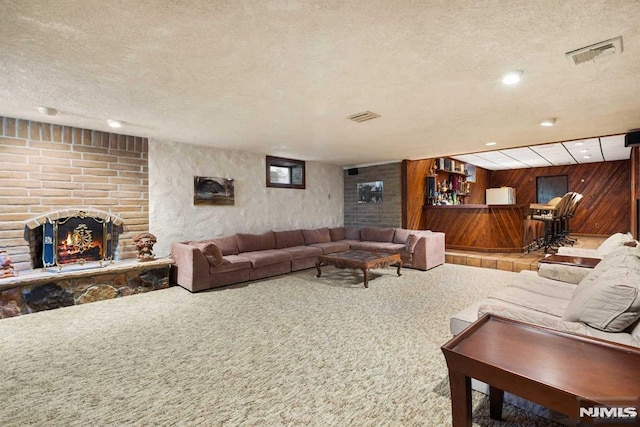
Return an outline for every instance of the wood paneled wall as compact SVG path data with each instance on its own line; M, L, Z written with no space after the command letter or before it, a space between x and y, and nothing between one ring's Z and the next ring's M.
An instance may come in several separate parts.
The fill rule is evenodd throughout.
M516 199L518 204L525 204L536 203L536 177L540 176L563 175L568 175L569 185L568 190L580 193L584 196L570 224L572 232L580 234L597 235L610 235L617 232L625 232L630 231L630 195L631 191L630 180L631 176L629 160L538 168L498 171L492 171L491 176L491 187L509 186L516 188Z
M420 229L422 224L422 217L423 207L425 203L426 185L426 178L436 159L425 159L416 161L404 160L401 167L402 193L402 227L409 229Z
M631 220L631 229L635 239L640 239L640 147L633 147L631 153L630 168L631 180L630 178L631 192L630 202L631 204L630 210Z

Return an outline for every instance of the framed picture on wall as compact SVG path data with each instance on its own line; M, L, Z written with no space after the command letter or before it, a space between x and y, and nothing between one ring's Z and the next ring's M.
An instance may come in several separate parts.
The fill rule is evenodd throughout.
M219 177L206 177L194 176L194 205L235 205L234 179L223 178Z
M383 181L374 181L376 182L358 183L357 186L358 203L383 203Z

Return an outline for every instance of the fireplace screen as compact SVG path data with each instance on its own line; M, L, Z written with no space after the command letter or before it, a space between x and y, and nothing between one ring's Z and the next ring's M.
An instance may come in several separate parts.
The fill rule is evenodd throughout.
M113 223L109 218L104 219L88 216L84 211L79 211L77 215L46 222L43 226L43 261L44 267L57 266L60 270L64 264L78 264L82 265L87 262L98 261L102 267L104 261L113 260Z

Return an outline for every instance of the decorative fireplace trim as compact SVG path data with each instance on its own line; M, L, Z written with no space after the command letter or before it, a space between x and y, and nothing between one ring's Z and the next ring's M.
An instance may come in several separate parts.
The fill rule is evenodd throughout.
M69 209L65 210L62 210L50 212L31 219L25 224L27 228L34 229L45 224L47 221L52 222L59 219L78 215L79 212L84 212L86 216L88 216L112 222L116 226L120 226L124 223L123 219L111 213L99 210L91 209Z

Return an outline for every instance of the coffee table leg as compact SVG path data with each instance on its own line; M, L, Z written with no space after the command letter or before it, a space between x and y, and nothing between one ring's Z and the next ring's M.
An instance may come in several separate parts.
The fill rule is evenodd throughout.
M368 283L369 269L367 268L368 269L363 269L364 277L364 287L367 288L368 288Z
M490 400L490 418L496 420L502 420L502 411L504 394L503 390L497 388L493 386L490 386L490 390L489 394Z
M451 394L452 416L452 423L453 427L467 427L472 425L471 382L470 378L460 373L449 370L449 378Z
M322 263L319 261L317 261L316 264L317 272L318 272L316 277L321 277L321 267Z
M397 275L399 276L403 275L401 273L401 268L403 263L401 262L400 261L397 265Z

